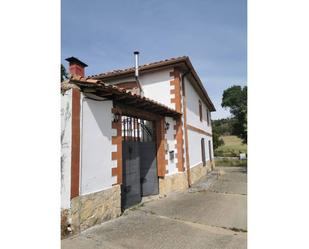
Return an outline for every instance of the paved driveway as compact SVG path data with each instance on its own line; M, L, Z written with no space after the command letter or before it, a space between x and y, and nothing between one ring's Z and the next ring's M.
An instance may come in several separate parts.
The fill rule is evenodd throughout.
M217 168L221 173L218 179L215 174L209 177L205 177L199 182L193 186L191 190L184 193L171 194L167 197L142 204L135 208L129 210L121 217L90 229L75 237L62 240L62 248L66 249L77 248L97 249L101 248L108 249L122 249L126 248L143 249L151 249L155 248L166 249L176 248L183 249L199 248L208 249L241 249L247 247L247 177L246 168L231 167L231 168Z

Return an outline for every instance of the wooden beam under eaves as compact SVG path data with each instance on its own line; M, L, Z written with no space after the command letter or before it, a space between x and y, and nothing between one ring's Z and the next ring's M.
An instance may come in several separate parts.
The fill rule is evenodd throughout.
M133 105L138 103L140 101L137 99L131 99L133 100L124 101L124 104Z
M97 90L92 88L84 88L83 87L82 92L87 93L93 93L97 92Z
M123 95L121 96L120 94L119 96L115 96L115 98L118 102L118 100L123 100L128 98L128 96Z
M150 105L150 103L148 102L144 102L140 104L136 107L140 108L144 108Z
M149 112L129 106L115 102L114 101L115 106L113 109L113 113L117 113L121 115L124 115L139 118L149 120L157 120L161 117L160 116L154 113Z
M97 91L97 94L101 97L112 97L113 93L109 92L99 91Z

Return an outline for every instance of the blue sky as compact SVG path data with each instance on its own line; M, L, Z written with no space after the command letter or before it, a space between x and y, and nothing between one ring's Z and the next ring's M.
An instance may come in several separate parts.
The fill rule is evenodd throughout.
M71 56L75 56L90 66L86 70L87 75L97 74L101 72L134 66L133 51L140 51L140 64L185 55L189 56L192 62L217 110L212 114L212 118L216 119L230 116L229 112L221 107L222 92L231 85L247 85L247 0L127 0L87 0L62 0L61 17L61 61L67 68L67 63L64 59Z

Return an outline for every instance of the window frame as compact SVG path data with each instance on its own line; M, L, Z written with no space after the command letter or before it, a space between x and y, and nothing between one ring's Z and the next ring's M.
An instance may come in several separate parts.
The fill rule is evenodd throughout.
M207 126L210 126L211 122L211 117L210 116L211 114L209 110L207 108L206 111L207 121L206 119L207 123Z
M211 140L208 140L209 154L210 161L212 161L213 160L212 155L212 145Z
M201 138L201 148L202 162L203 166L206 166L206 151L205 142L205 138Z
M202 102L203 101L199 100L199 115L201 123L203 120L203 115Z

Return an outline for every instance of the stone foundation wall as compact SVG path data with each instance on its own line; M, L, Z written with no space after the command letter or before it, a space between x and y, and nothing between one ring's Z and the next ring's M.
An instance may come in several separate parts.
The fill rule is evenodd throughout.
M71 207L70 214L72 234L78 233L88 228L121 215L121 194L120 185L116 185L108 189L98 192L76 197L71 200ZM62 231L62 233L66 233Z
M203 176L207 175L207 173L213 169L213 165L211 161L210 160L206 162L206 167L205 165L204 167L202 163L190 169L191 177L191 182L192 184L196 182Z
M67 237L70 233L68 227L69 226L70 210L68 209L61 209L61 239Z
M212 171L216 168L215 161L215 160L210 161L212 162L209 161L211 171Z
M168 194L172 192L181 192L185 191L188 187L187 173L185 172L181 172L168 176L163 177L165 178L159 178L159 192L160 196ZM205 166L204 167L202 163L190 169L191 182L192 184L198 181L202 176L207 175L207 171L208 172L214 169L214 162L208 161L207 161Z
M185 171L184 173L180 172L182 173L178 173L168 176L163 177L165 178L160 178L159 181L159 194L161 195L165 195L172 192L180 192L185 191L188 187L187 174Z

